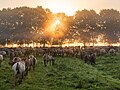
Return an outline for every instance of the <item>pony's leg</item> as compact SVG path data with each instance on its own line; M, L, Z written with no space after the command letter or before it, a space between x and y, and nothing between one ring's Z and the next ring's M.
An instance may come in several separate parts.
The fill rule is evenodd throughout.
M25 70L22 74L22 79L24 80L26 75L26 71Z
M47 64L47 61L45 59L44 61L44 65L46 68Z
M24 76L27 76L28 74L28 68L27 68L24 73Z
M90 64L93 65L93 63L94 62L90 61Z
M28 70L30 71L31 69L31 65L30 65Z
M2 61L0 59L0 68L1 66Z
M85 63L87 63L87 60L85 58Z
M52 65L52 60L48 61L50 62L50 65Z
M22 79L24 79L24 72L22 72Z
M94 66L96 64L95 60L96 61L94 58L93 62Z
M32 70L34 71L35 70L35 66L33 64L32 66Z
M49 65L51 65L51 60L49 60Z
M35 69L35 65L33 65L33 72Z
M14 77L15 87L17 84L18 80L18 76L16 74Z
M52 60L52 65L56 64L55 63L55 60Z
M47 65L49 62L49 60L47 60L46 63Z
M25 76L29 75L28 74L28 70L26 70Z
M22 82L22 77L23 77L21 73L18 78L18 80L19 86Z

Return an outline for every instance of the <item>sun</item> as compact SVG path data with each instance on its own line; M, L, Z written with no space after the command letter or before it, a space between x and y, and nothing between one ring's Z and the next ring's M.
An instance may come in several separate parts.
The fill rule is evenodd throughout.
M60 24L60 20L58 18L56 21L55 19L55 24L58 25Z
M49 30L53 33L55 33L57 28L59 27L61 23L59 19L57 19L52 22L51 23L49 26Z
M61 23L59 19L58 19L54 21L53 26L55 29L59 24L60 26L60 22Z
M46 27L44 31L45 36L46 36L53 39L58 39L64 36L65 33L67 29L66 28L66 23L62 21L64 20L59 17L55 17L54 19L49 20L47 24L44 26Z

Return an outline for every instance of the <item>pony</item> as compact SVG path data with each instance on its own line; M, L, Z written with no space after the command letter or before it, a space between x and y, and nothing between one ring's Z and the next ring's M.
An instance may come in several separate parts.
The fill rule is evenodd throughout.
M100 55L103 56L101 55L106 55L107 53L108 52L104 49L100 49Z
M9 61L9 65L13 66L15 63L21 61L21 58L18 57L14 57L13 59Z
M115 56L116 54L116 50L114 49L110 49L108 52L109 55Z
M35 69L35 67L37 63L37 59L32 55L29 55L28 62L27 60L28 67L29 69L27 70L31 70L31 66L34 71Z
M95 64L96 60L96 57L94 53L91 52L87 54L86 53L84 57L85 63L90 63L91 65L95 65L96 63Z
M0 55L0 66L1 68L1 64L3 60L3 55Z
M0 51L0 54L4 56L6 55L6 51Z
M49 61L50 63L50 64L54 65L55 59L54 60L53 56L50 55L46 53L46 54L43 55L44 63L45 68L46 67L48 63Z
M21 60L13 64L12 69L14 73L15 83L16 86L18 82L20 85L22 82L23 77L24 79L24 75L26 68L25 70L26 66L25 68L25 62Z

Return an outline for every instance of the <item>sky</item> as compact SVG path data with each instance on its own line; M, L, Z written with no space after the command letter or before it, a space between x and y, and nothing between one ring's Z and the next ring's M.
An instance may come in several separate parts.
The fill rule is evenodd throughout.
M97 12L98 12L102 9L112 9L110 8L117 9L119 12L120 10L120 0L2 0L0 4L0 8L2 11L2 8L13 8L23 6L33 7L42 6L44 8L48 8L54 13L63 12L67 14L68 15L72 15L76 12L74 11L80 10L87 9L91 10L89 9L93 9Z

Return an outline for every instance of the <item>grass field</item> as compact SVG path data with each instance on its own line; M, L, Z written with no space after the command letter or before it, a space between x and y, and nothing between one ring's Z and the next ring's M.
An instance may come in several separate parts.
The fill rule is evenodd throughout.
M68 57L63 57L65 58L59 57L57 57L56 60L56 64L53 66L44 67L42 58L39 57L38 60L38 64L35 71L30 71L28 75L21 85L19 85L16 87L14 87L13 73L9 65L8 64L8 59L6 58L4 62L3 60L2 66L0 69L0 90L120 90L120 55L119 55L112 57L114 56L106 57L105 56L99 57L97 58L97 62L95 66L93 66L86 64L81 60L76 58Z

